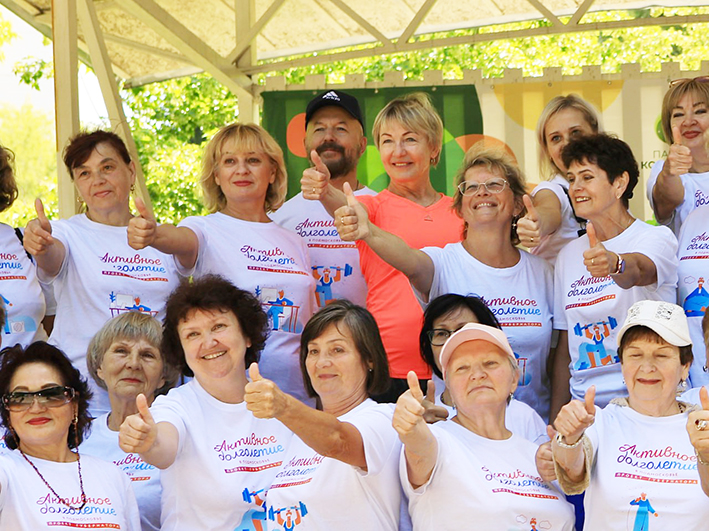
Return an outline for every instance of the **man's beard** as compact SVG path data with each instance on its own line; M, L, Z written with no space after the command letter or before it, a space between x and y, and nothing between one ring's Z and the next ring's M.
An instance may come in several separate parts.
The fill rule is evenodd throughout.
M358 161L351 152L349 153L340 145L334 142L326 142L315 148L316 152L320 155L327 150L335 151L341 155L338 159L331 159L323 160L329 171L331 179L341 177L346 175L355 169Z

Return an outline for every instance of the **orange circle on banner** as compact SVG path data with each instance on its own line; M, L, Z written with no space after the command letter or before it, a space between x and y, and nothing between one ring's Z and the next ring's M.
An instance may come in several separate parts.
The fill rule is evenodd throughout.
M512 158L516 164L517 160L512 149L503 141L495 137L482 134L468 134L456 138L455 140L463 150L465 152L478 142L482 142L487 147L495 147L504 149Z
M287 146L290 152L296 156L305 158L306 154L304 145L305 135L305 113L299 113L292 118L287 126L286 137Z

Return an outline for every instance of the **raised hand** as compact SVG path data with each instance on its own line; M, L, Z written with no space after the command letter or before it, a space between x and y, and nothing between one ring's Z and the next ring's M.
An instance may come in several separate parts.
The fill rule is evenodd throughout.
M619 255L606 249L602 243L598 239L593 223L589 222L587 225L587 232L590 248L583 252L584 265L593 277L605 277L615 272L617 268L619 259Z
M323 198L330 182L330 171L315 150L311 150L311 160L314 165L304 171L301 180L301 190L305 199L312 200L319 200Z
M155 240L157 227L157 223L154 217L147 208L144 202L140 197L135 197L135 205L139 215L130 219L127 230L128 245L137 250L140 250L153 244Z
M709 394L706 387L702 387L699 394L701 403L701 409L691 412L688 417L687 429L691 443L694 447L699 459L705 463L709 463ZM698 466L701 466L698 462Z
M119 435L119 445L124 452L131 453L144 453L151 449L155 442L157 437L157 426L150 412L145 395L141 394L137 394L136 401L138 413L126 417L120 428Z
M570 445L575 443L582 437L585 430L594 423L596 412L594 402L596 392L596 388L592 385L588 389L584 398L584 401L574 400L562 407L554 423L556 429L563 437L565 443Z
M263 378L260 374L258 364L254 362L249 366L249 376L251 381L245 386L245 393L244 397L247 409L257 418L275 418L287 408L287 395L284 394L273 381Z
M665 165L666 171L671 175L676 177L688 173L691 169L693 165L693 160L690 148L682 144L682 139L679 125L674 125L672 128L673 143L670 147Z
M425 422L424 417L425 409L423 405L424 396L419 383L417 375L414 371L409 371L407 378L409 389L401 395L397 401L395 410L392 421L392 425L403 442L414 433L419 426L424 426Z
M556 436L556 430L551 426L547 426L547 432L549 439L551 440L540 445L535 455L535 461L538 472L544 481L549 482L555 481L557 478L554 466L551 446L551 442Z
M445 407L435 405L435 399L436 393L434 380L428 380L426 395L422 402L423 407L425 408L424 419L428 424L432 424L444 420L448 419L448 411Z
M526 194L522 198L527 211L524 217L520 218L517 223L517 233L520 240L521 244L529 248L535 247L539 245L541 236L540 229L539 215L530 196Z
M357 200L348 182L343 184L343 190L348 204L339 208L335 211L334 218L335 225L342 241L350 241L362 240L370 235L370 230L367 211Z
M36 218L29 221L25 230L23 244L26 251L35 256L44 255L55 242L52 236L52 227L45 213L43 205L41 200L38 197L35 201Z

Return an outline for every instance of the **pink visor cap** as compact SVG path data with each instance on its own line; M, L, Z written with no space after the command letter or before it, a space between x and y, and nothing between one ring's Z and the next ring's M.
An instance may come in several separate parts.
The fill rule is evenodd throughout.
M440 355L440 360L443 376L445 379L447 366L453 353L457 347L466 342L476 340L482 340L487 341L497 346L501 349L517 364L516 358L505 334L502 330L489 326L477 323L468 323L459 330L451 335L442 348Z

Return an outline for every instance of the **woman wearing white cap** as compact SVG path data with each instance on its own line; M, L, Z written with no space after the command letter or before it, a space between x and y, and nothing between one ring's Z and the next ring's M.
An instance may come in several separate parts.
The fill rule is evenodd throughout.
M511 394L517 386L518 372L516 359L504 333L496 328L470 322L451 336L442 349L440 359L445 382L458 413L450 422L441 422L429 427L423 419L422 395L414 372L408 374L410 388L398 400L393 420L393 425L404 445L400 466L402 483L409 498L409 509L415 530L472 528L483 529L528 530L539 524L540 528L571 531L574 524L573 510L559 491L539 477L535 464L536 445L509 431L505 426L505 409Z
M588 389L585 402L573 401L562 408L555 422L558 433L552 444L560 484L567 494L585 491L586 529L620 530L677 529L705 529L709 518L709 503L702 489L697 469L707 467L699 462L685 429L694 407L676 399L677 387L687 376L693 358L687 320L681 307L667 302L646 300L635 303L628 311L628 316L618 335L622 372L629 396L613 400L605 409L596 409L593 403L594 387ZM696 431L705 426L701 424L691 428Z

